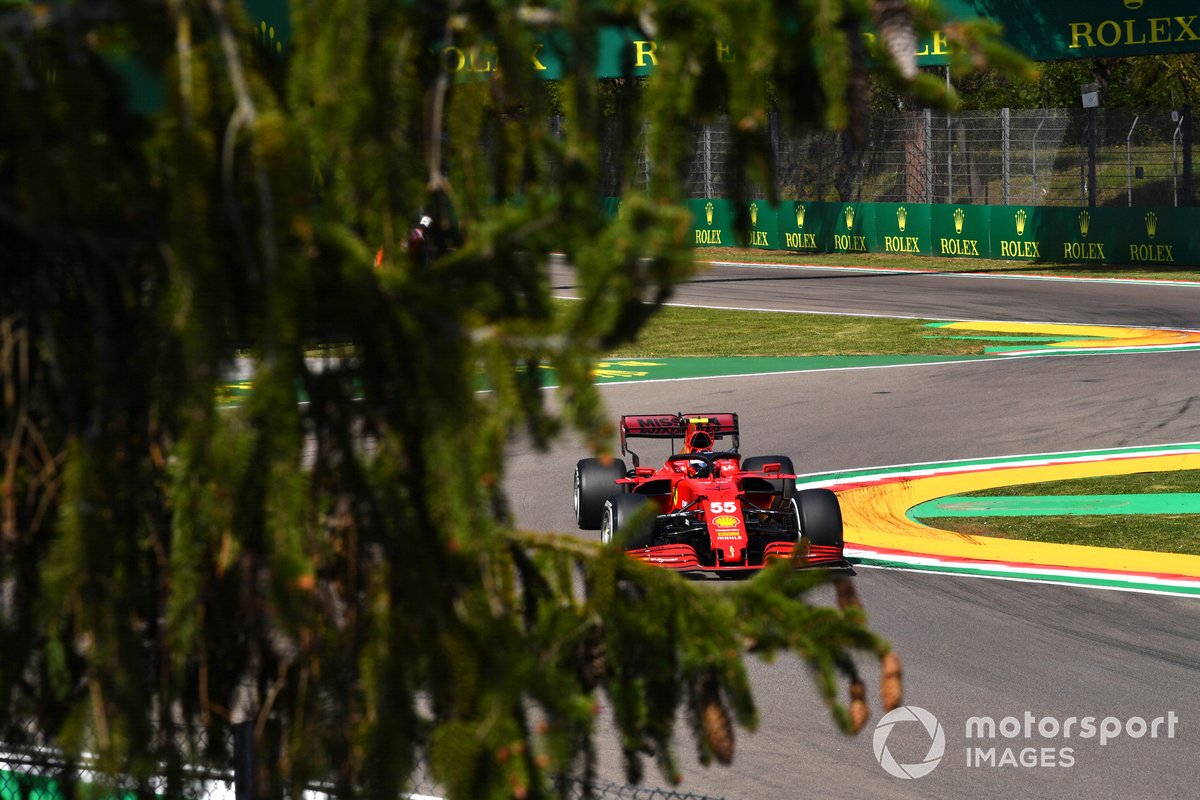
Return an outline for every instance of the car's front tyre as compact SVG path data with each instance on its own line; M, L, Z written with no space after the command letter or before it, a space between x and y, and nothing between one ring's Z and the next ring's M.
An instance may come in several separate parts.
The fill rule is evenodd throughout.
M623 545L626 550L639 549L650 546L653 542L654 521L652 514L641 514L651 503L650 499L642 495L628 494L616 494L609 497L604 506L601 525L601 540L605 545L624 538Z
M843 525L839 502L834 492L828 489L818 488L802 490L796 493L794 500L802 538L815 545L843 547Z
M574 477L574 506L578 528L586 530L595 530L600 528L606 500L618 489L614 482L618 479L626 477L626 466L622 459L607 459L590 458L581 460L577 464Z

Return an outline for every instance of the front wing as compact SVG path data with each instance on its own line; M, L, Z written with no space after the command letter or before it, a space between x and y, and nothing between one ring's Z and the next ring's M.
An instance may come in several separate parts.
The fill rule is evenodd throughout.
M740 562L724 562L719 560L714 564L702 564L696 549L692 545L684 543L670 543L628 550L627 555L647 563L685 573L745 573L760 570L777 558L791 559L795 546L794 542L781 541L767 544L763 551L761 560L751 561L749 555ZM820 569L853 575L854 569L844 557L843 548L835 545L819 545L809 544L807 557L797 569Z

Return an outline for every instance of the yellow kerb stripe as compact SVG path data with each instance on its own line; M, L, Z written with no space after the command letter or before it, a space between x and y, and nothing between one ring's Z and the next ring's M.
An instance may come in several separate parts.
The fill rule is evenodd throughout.
M1076 341L1052 343L1050 347L1074 348L1144 347L1200 343L1200 333L1187 331L1138 329L1110 326L1101 326L1007 322L960 322L943 325L941 329L987 332L995 333L1074 337L1086 336L1099 338L1088 341Z
M917 505L938 498L1002 486L1058 480L1147 472L1200 469L1200 454L1182 454L989 470L914 478L888 484L850 489L839 492L847 543L868 547L878 547L908 551L933 556L1038 564L1043 566L1177 574L1200 578L1200 556L1158 553L1109 548L1022 541L968 535L934 528L908 519L906 512Z

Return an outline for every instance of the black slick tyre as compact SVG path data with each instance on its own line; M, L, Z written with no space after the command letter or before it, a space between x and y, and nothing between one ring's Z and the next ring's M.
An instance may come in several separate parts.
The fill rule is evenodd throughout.
M843 547L843 526L839 503L835 494L827 489L819 488L798 491L794 499L796 504L802 537L812 544Z
M604 506L601 528L601 541L606 544L615 540L622 541L626 550L639 549L650 546L653 542L653 516L648 514L643 515L638 519L639 513L652 502L647 497L631 494L616 494L609 497Z
M574 502L577 525L582 530L596 530L600 528L606 500L619 490L613 481L626 477L626 466L622 459L607 459L589 458L581 460L577 463L574 478Z

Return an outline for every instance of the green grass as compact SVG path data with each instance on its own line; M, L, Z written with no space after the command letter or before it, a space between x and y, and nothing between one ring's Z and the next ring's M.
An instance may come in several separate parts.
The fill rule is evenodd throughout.
M982 354L983 346L980 342L960 339L938 333L939 329L927 327L926 321L667 307L660 310L642 331L636 341L609 354L614 357L635 357L658 358L692 356L838 356L861 355L959 355Z
M696 249L696 258L700 261L734 261L825 266L863 266L883 268L927 270L931 271L998 274L1032 274L1074 277L1127 278L1192 281L1200 282L1200 267L1169 269L1123 265L1085 267L1050 261L1033 263L1013 260L920 257L873 253L853 254L814 254L744 248L705 247Z
M1080 479L1061 480L1002 487L961 495L965 497L991 497L1040 495L1053 496L1167 493L1171 492L1188 493L1200 493L1200 470L1186 470L1173 472L1148 472Z
M1054 516L987 518L939 518L936 528L972 535L1051 543L1083 545L1171 553L1200 555L1200 537L1196 534L1200 515L1107 515L1103 516Z
M938 528L973 535L982 535L1023 540L1200 555L1200 515L1128 515L1001 517L946 517L935 520ZM1154 472L1009 486L962 495L966 497L982 497L1044 495L1050 496L1200 492L1200 469L1171 472Z

